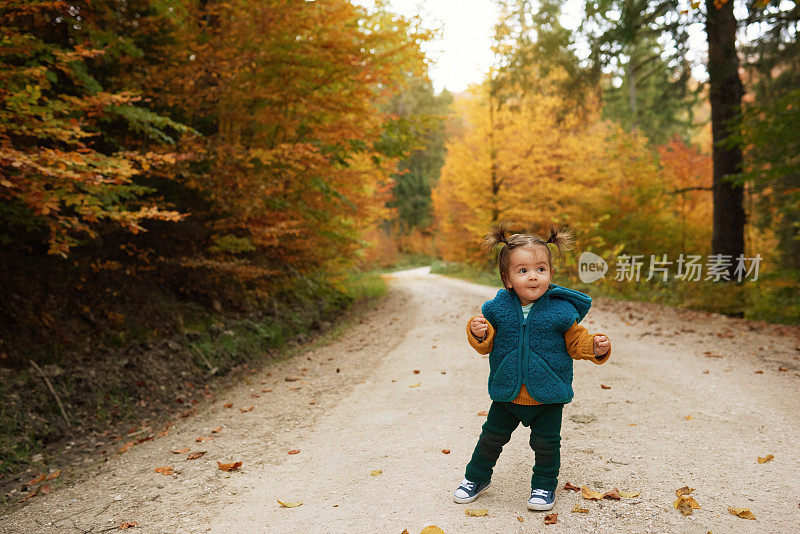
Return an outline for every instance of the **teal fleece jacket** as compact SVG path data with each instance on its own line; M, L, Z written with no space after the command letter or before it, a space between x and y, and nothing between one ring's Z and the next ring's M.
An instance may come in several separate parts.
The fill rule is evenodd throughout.
M488 386L491 399L495 401L509 402L516 398L523 382L532 397L544 404L570 402L574 395L572 387L573 371L573 361L567 351L563 334L576 322L580 323L591 307L591 296L550 283L547 291L534 302L526 320L524 320L519 297L511 290L505 289L499 290L495 298L483 304L482 313L496 332L489 359L490 367Z

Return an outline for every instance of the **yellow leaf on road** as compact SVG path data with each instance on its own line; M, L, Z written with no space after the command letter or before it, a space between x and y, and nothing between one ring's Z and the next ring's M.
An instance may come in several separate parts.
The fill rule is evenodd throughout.
M292 508L300 506L304 503L300 502L283 502L279 500L276 499L279 504L283 507L288 508Z
M695 489L688 486L683 487L676 490L676 496L680 497L680 496L684 495L688 495L692 493Z
M372 476L377 476L381 474L382 472L382 470L374 470L370 472L371 477Z
M689 495L681 495L674 501L673 505L675 509L680 511L684 515L691 515L694 509L701 509L700 505Z
M591 500L601 500L602 496L599 492L588 489L586 486L581 486L581 493L583 498Z
M774 455L770 454L767 454L766 457L758 457L757 459L758 463L765 463L773 459L774 459Z
M731 514L735 515L741 518L747 519L754 520L756 519L750 510L746 508L735 508L729 507L728 510Z
M619 491L620 496L624 498L634 498L640 495L641 491L633 492Z
M440 528L436 526L431 525L426 527L419 533L422 534L445 534L445 532Z
M589 511L588 509L584 508L583 509L580 505L576 504L572 509L571 512L576 513L588 513Z
M411 388L415 388L420 386L421 384L422 383L418 383L416 384L408 386Z
M467 516L476 517L486 516L488 512L488 509L466 509L465 512Z

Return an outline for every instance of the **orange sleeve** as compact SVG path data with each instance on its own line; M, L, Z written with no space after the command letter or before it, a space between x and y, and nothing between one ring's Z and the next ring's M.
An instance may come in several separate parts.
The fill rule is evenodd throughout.
M607 353L602 356L595 356L593 348L593 337L599 335L606 335L601 333L589 334L586 328L575 323L565 332L564 336L568 354L575 360L589 360L598 365L607 362L611 355L611 348Z
M495 332L491 324L487 320L488 328L485 336L482 340L475 337L471 330L470 323L474 317L468 320L466 328L468 341L471 346L480 354L484 355L490 353L492 349Z

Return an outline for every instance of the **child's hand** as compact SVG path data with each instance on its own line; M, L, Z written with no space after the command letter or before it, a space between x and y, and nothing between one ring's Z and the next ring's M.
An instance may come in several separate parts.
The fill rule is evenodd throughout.
M609 351L611 347L610 340L604 335L596 335L593 339L593 350L595 355L599 357L605 355Z
M483 315L479 313L479 315L473 318L470 324L470 329L473 334L476 338L480 339L484 338L487 332L488 328L488 323Z

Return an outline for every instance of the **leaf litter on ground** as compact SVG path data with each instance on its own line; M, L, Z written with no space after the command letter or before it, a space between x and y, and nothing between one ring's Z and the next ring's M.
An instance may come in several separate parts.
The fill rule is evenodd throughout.
M486 516L488 513L488 509L472 509L467 508L465 511L466 515L472 517L479 517Z

